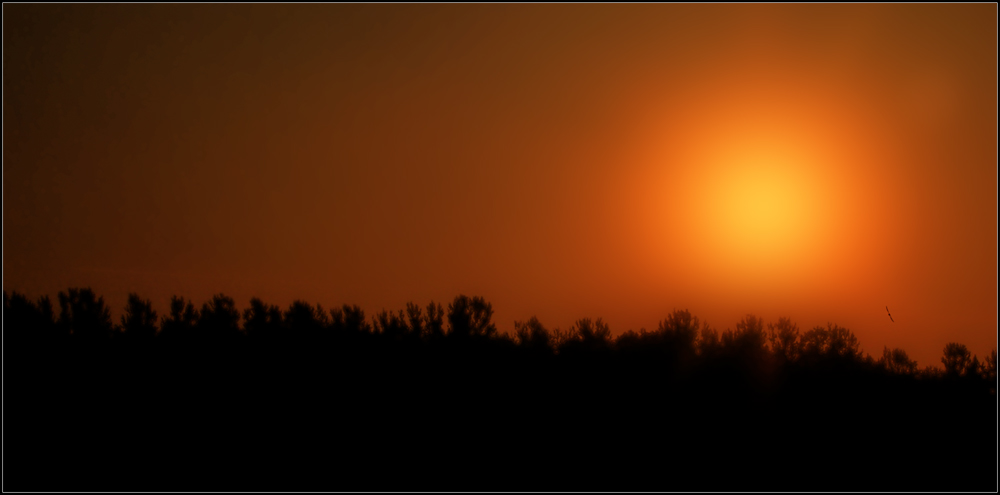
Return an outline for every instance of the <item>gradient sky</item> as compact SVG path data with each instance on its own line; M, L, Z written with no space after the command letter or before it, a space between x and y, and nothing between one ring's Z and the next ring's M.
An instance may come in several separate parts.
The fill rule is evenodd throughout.
M997 4L639 5L418 4L202 5L3 4L3 288L35 297L78 286L94 288L119 315L130 290L151 299L162 315L173 293L202 302L221 291L245 308L253 295L284 307L297 298L324 305L359 304L367 313L477 294L492 302L501 332L536 314L546 326L566 328L580 317L603 317L615 332L654 327L672 309L686 309L722 331L750 312L770 321L789 315L803 330L830 322L852 329L867 352L879 357L883 346L904 348L921 366L938 365L946 342L963 342L980 358L997 347Z

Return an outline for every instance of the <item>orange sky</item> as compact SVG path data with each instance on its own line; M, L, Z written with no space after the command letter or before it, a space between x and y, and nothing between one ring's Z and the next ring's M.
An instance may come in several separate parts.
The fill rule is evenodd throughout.
M721 331L750 311L770 321L789 315L803 330L831 322L854 330L866 352L879 356L884 345L904 348L921 366L938 365L945 342L960 341L981 357L997 347L997 9L995 4L643 5L99 5L4 4L3 288L36 296L89 285L119 312L130 290L152 299L162 315L173 293L201 302L221 291L245 307L252 295L286 307L295 297L329 306L355 302L368 312L480 294L492 303L501 332L536 314L546 326L566 328L580 317L604 317L614 332L655 326L671 309L687 309Z

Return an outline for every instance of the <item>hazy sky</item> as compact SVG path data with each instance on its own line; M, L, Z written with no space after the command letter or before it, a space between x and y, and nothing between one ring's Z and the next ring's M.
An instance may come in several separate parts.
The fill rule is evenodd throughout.
M324 305L359 304L367 313L477 294L492 302L501 332L536 314L546 326L566 328L580 317L604 317L614 332L653 327L672 309L687 309L721 331L751 312L771 321L789 315L803 330L830 322L852 329L866 351L879 357L883 346L904 348L921 366L938 365L946 342L963 342L980 357L997 347L997 6L990 4L657 5L403 4L3 5L3 288L36 296L89 285L119 313L130 290L151 299L162 315L173 293L202 302L221 291L245 308L253 295L284 307L297 298Z

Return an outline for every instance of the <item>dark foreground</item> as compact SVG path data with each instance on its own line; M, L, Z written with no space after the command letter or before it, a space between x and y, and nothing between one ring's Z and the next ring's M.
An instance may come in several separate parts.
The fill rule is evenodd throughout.
M997 477L996 397L951 383L863 375L778 372L759 379L735 369L702 369L685 376L671 375L646 363L616 359L577 363L540 359L504 360L490 352L432 353L353 352L349 355L274 357L273 349L248 348L198 352L75 350L56 352L7 373L5 393L5 490L86 491L292 491L311 490L446 491L597 490L995 491Z

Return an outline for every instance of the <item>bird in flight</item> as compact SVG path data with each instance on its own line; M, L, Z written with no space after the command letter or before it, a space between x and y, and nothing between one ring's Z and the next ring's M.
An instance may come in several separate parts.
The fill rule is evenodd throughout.
M891 321L894 322L894 321L892 317L890 312L889 311L887 306L886 305L886 309Z

